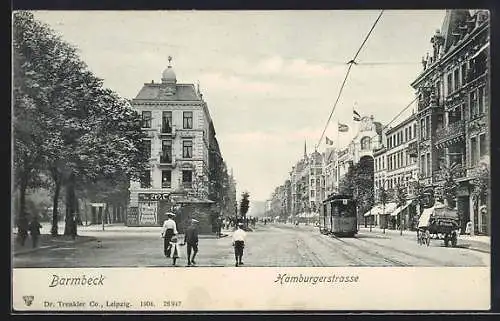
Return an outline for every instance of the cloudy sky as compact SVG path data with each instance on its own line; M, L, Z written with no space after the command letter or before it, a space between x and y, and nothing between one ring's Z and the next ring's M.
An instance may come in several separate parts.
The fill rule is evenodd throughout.
M145 82L160 81L162 71L168 65L167 56L173 56L173 65L179 83L194 83L198 81L210 109L224 159L234 170L239 192L248 190L253 200L266 200L274 189L285 181L293 164L302 156L306 141L308 152L312 152L319 139L331 110L347 68L346 62L352 58L380 12L364 10L360 11L240 11L236 12L182 11L155 11L35 12L36 18L47 23L67 41L78 47L82 58L97 76L104 79L105 85L126 98L134 98ZM358 64L353 67L341 98L325 134L332 139L337 139L336 121L351 124L353 105L361 115L372 115L384 125L415 97L410 84L422 70L421 59L430 49L430 38L441 25L446 11L410 11L386 10L357 59ZM340 146L345 145L354 134L352 130L347 134L341 134ZM318 150L324 150L324 139Z

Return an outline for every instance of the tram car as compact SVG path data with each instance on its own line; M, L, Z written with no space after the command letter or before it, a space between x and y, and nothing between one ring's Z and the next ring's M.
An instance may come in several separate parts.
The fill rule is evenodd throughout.
M320 222L320 229L323 234L332 234L335 236L343 236L352 237L356 235L358 231L357 218L357 209L356 202L351 195L337 195L331 195L322 202Z

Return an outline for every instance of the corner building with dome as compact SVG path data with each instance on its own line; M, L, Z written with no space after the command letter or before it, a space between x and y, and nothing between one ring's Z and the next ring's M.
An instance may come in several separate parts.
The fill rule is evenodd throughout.
M223 165L223 161L219 148L214 127L207 105L197 85L177 83L176 75L170 63L171 58L169 56L169 66L163 71L161 81L145 83L137 95L131 102L132 107L142 115L142 130L148 135L144 142L144 147L150 156L150 169L143 173L141 181L130 181L130 200L127 215L127 226L160 226L166 218L166 212L175 212L178 228L181 233L192 217L200 220L200 230L210 232L217 209L217 203L209 198L216 184L210 174Z

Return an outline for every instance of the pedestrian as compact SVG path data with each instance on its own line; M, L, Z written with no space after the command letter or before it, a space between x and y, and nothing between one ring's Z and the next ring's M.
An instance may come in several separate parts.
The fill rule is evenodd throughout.
M196 264L195 260L194 260L198 252L198 223L199 221L195 219L191 219L191 224L186 230L184 238L184 242L183 245L187 245L187 266L195 265ZM191 253L193 253L192 257L191 258Z
M74 215L73 213L71 224L71 235L73 240L75 240L77 235L77 231L78 217L76 213Z
M179 257L180 259L180 251L178 245L178 240L176 236L175 235L171 238L170 242L170 246L172 254L172 265L175 266L176 266L176 262Z
M28 237L29 224L28 219L28 213L26 213L18 219L18 235L21 246L25 246L25 242Z
M28 228L30 232L32 240L33 248L36 248L37 246L38 240L40 233L41 235L40 230L42 227L38 220L38 216L36 215L35 215L30 223Z
M162 238L164 238L164 254L168 259L171 255L171 240L173 236L178 234L177 230L176 223L173 219L175 216L175 214L170 212L168 213L167 214L168 219L164 221L162 229Z
M246 233L243 229L243 223L239 223L238 226L237 230L233 233L233 242L232 244L234 248L235 258L235 266L237 267L244 264L242 261L243 253L245 245Z

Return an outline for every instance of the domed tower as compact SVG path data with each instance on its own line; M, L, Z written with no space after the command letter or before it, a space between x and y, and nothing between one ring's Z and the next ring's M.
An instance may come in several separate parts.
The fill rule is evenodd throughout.
M170 55L168 58L169 64L167 68L163 71L161 80L162 82L162 87L163 87L160 91L161 95L166 95L168 96L175 95L176 91L176 83L177 85L176 75L173 69L171 64L172 58Z

